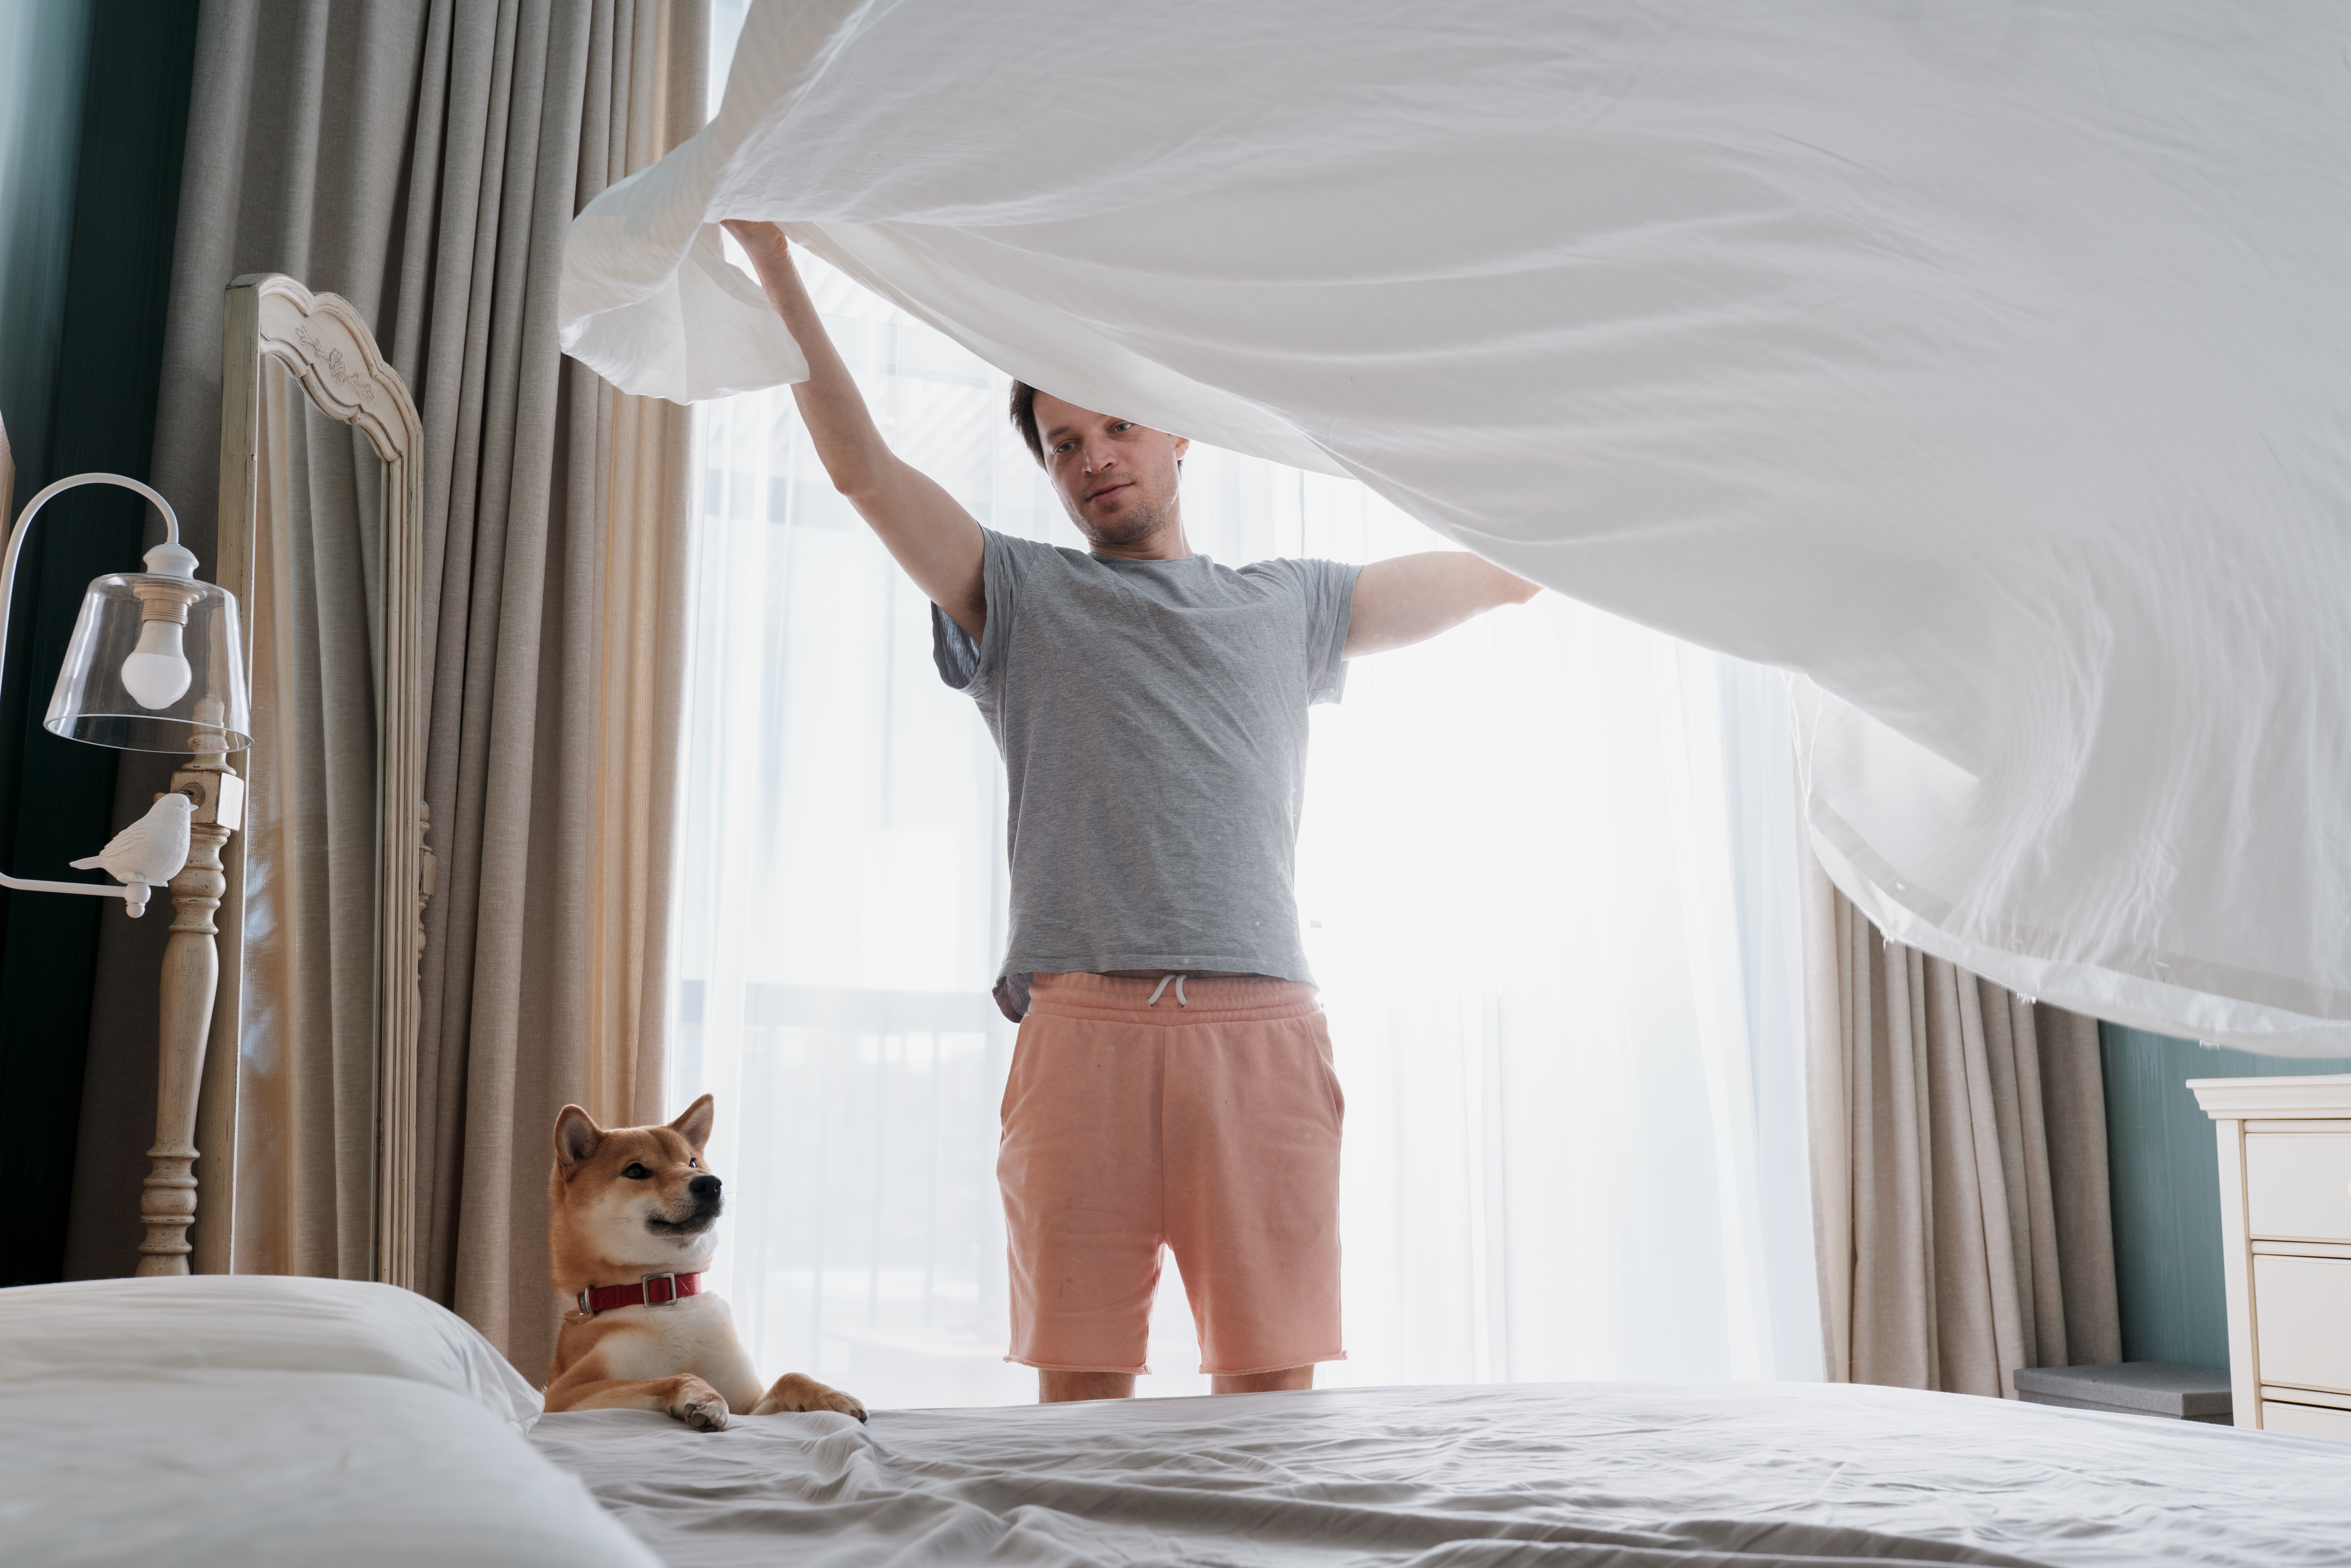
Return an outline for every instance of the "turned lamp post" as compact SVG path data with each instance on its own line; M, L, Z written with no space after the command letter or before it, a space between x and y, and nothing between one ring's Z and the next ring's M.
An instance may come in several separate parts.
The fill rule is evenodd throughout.
M176 908L162 970L157 1132L142 1200L139 1275L185 1274L196 1200L194 1132L198 1091L218 975L214 914L225 889L220 850L242 822L245 785L225 759L252 742L236 602L226 591L194 578L195 556L180 544L177 517L161 494L133 479L86 473L56 481L30 499L16 524L0 570L0 684L4 684L7 623L18 559L35 516L50 497L75 486L105 483L135 491L152 504L165 520L167 541L145 552L146 572L101 575L87 591L43 726L60 737L118 748L185 755L189 759L149 813L78 866L102 866L120 885L19 879L0 872L0 886L27 891L121 898L130 917L141 915L152 886L168 884Z

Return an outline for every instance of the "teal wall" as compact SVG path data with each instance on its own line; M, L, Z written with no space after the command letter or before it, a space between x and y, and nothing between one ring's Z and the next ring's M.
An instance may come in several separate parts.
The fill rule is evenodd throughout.
M2256 1056L2111 1024L2100 1026L2124 1359L2225 1368L2229 1360L2221 1247L2217 1146L2213 1124L2184 1084L2189 1079L2351 1073L2351 1061L2316 1061Z
M47 449L50 398L62 328L92 0L0 0L0 413L20 469L39 467ZM12 512L28 495L21 476Z
M24 406L2 405L17 465L16 504L52 478L93 469L147 478L152 444L198 12L191 0L0 0L0 394ZM146 526L145 503L119 489L81 488L46 507L20 559L0 710L0 866L25 877L87 879L66 863L101 846L111 831L117 752L50 736L39 724L86 585L106 570L137 570ZM62 1270L84 1077L99 925L108 901L35 893L0 893L0 1113L11 1129L9 1203L0 1207L0 1285L56 1280Z
M63 338L93 0L0 0L0 410L16 471L7 523L47 478L56 378ZM69 1037L77 1016L84 1017L97 932L90 912L56 910L50 941L19 943L20 957L47 961L60 945L82 956L79 995L68 965L66 994L38 992L31 966L12 987L5 962L12 915L30 922L37 895L0 892L0 1113L30 1146L19 1170L29 1179L26 1206L50 1212L23 1227L0 1215L0 1285L55 1277L63 1257L50 1236L62 1222L73 1164L83 1052ZM29 552L22 564L7 648L6 690L0 693L0 869L34 876L57 873L19 855L40 847L20 831L25 727L39 716L29 692L39 677L27 668L48 601L41 561Z

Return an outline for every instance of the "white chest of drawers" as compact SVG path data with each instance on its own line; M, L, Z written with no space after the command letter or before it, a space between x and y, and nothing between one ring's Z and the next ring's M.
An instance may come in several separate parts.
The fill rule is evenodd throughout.
M2189 1086L2216 1124L2235 1425L2351 1441L2351 1075L2189 1081Z

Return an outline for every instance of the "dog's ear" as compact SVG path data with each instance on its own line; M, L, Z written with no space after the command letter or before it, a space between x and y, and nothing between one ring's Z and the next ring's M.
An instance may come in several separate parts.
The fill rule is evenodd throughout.
M705 1147L711 1134L715 1121L715 1102L712 1095L705 1092L668 1125L682 1135L697 1152Z
M583 1109L568 1103L559 1114L553 1136L559 1162L565 1169L575 1167L594 1155L605 1133Z

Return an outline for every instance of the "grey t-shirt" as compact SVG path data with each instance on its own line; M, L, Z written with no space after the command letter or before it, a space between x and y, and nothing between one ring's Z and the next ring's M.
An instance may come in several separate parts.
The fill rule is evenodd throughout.
M1232 570L1202 555L1162 562L1114 559L983 529L986 627L977 643L934 607L935 658L943 680L975 697L1005 758L1009 785L1010 933L996 998L1010 1019L1026 1013L1030 974L1131 969L1223 970L1309 981L1292 886L1311 703L1339 701L1346 670L1342 659L1358 566L1327 560L1276 559Z

